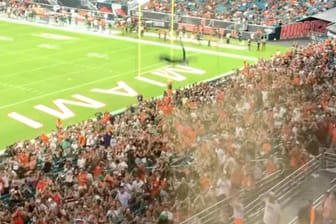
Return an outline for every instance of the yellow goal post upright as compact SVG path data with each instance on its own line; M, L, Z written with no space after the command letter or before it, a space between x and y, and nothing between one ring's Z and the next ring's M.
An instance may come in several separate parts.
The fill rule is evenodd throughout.
M137 32L138 40L138 46L137 53L138 51L137 60L137 76L141 76L142 72L142 59L141 55L142 47L142 35L141 31L142 23L142 6L141 1L138 1L138 8L137 12L138 22L138 34ZM170 55L172 59L174 55L174 50L173 46L174 42L174 27L175 7L175 0L171 0L171 13L170 36Z
M141 70L142 63L141 56L141 49L142 51L141 40L142 39L141 37L142 17L142 11L141 7L142 7L141 1L138 1L138 9L137 13L138 21L138 45L137 66L138 66L137 71L137 76L141 76L142 71Z
M174 26L175 10L175 0L171 0L171 13L170 30L170 36L169 34L170 40L170 55L172 59L174 56L173 46L174 42Z

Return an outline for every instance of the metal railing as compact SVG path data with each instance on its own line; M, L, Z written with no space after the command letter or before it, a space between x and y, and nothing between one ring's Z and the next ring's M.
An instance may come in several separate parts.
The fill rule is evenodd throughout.
M86 5L89 9L97 11L98 9L96 5L96 4L93 3L89 0L87 0L86 3Z
M224 200L220 201L196 214L185 220L180 224L209 224L214 223L219 220L224 221L224 223L232 223L234 217L226 217L222 214L228 206L230 206L232 199L239 197L246 197L249 193L257 196L252 201L246 200L247 204L245 207L245 223L254 223L259 220L264 208L264 204L263 199L264 195L270 192L274 192L274 193L280 201L286 198L296 190L305 179L313 173L320 169L321 160L322 156L320 154L282 180L278 181L282 177L282 173L279 171L257 182L254 191L241 190L231 197ZM277 184L273 185L275 181Z
M58 5L58 4L57 0L48 0L48 2L52 5Z
M315 157L272 187L269 185L278 179L274 177L280 174L276 173L268 177L263 179L256 183L256 192L257 198L249 202L245 207L245 223L250 224L260 222L260 216L264 209L264 204L263 199L266 194L270 192L274 193L280 202L283 201L293 194L310 175L322 169L326 169L327 170L336 168L336 154L328 152L322 149L321 154ZM220 201L185 220L180 224L206 224L214 223L219 219L223 221L223 215L220 215L223 211L230 203L233 197ZM246 190L236 193L234 197L245 195L247 191ZM314 205L318 206L322 197L319 197L314 203ZM227 219L227 223L232 223L232 217ZM296 218L289 224L294 224L298 220ZM336 189L336 185L330 188L331 189ZM336 182L336 178L330 183Z
M244 191L240 191L230 197L220 201L209 207L199 212L188 218L179 224L201 224L199 223L206 224L216 223L216 220L221 219L221 220L229 218L230 217L224 217L223 212L226 208L228 206L229 206L231 201L239 195Z
M246 206L245 207L245 223L254 223L259 220L260 216L264 209L264 204L263 199L266 194L272 191L280 202L281 201L286 198L295 191L306 178L312 174L320 169L320 164L321 154L314 158L292 173L284 179L274 186L272 187L263 194L260 195L253 201Z
M324 194L323 194L313 202L313 207L316 209L321 206L321 203L324 196ZM294 224L298 223L298 216L297 216L291 220L288 224ZM336 190L336 184L335 184L331 187L326 191L332 192L330 191ZM332 180L331 183L331 184L336 183L336 178Z
M332 169L336 171L336 155L335 153L325 152L324 155L324 167L326 170L330 170Z
M233 199L240 197L246 200L253 195L257 195L266 190L271 186L272 186L274 182L279 181L282 175L282 173L280 170L256 182L255 186L251 189L247 190L241 190L237 192L231 196L218 202L211 206L195 214L182 222L180 224L200 224L198 223L206 224L210 224L214 223L219 220L224 221L231 222L232 218L228 215L223 214L225 210L229 207Z

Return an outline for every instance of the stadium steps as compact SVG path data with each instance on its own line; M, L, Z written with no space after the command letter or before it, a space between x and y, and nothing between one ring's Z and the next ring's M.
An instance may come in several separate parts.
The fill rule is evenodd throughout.
M275 193L276 196L281 205L281 224L286 224L295 218L298 212L301 207L307 204L309 200L313 201L326 191L332 183L336 181L336 173L328 171L336 167L336 154L324 152L315 157L275 186L265 193L271 192ZM265 205L263 201L264 196L260 195L258 199L246 206L245 223L248 224L258 224L262 222L262 219Z
M331 157L336 159L336 155L331 156L321 152L321 154L313 158L308 162L282 180L275 183L271 180L272 185L263 189L262 191L256 192L256 198L252 201L245 205L245 217L244 223L249 224L261 224L265 205L263 199L269 192L273 192L285 209L282 214L288 216L287 221L291 220L296 214L299 208L295 209L291 208L294 206L302 206L293 203L298 200L301 204L305 203L307 200L316 198L327 189L332 178L336 175L325 170L326 166L331 164ZM232 223L232 217L228 219L224 216L225 209L230 202L230 197L229 199L219 202L184 221L182 224L195 224L193 223L201 224ZM232 197L238 197L236 195Z
M253 189L245 190L241 190L235 193L230 197L220 201L192 216L185 220L179 224L214 224L221 223L219 224L228 223L233 223L233 217L231 217L230 204L233 199L238 197L242 199L243 203L246 204L255 199L257 195L261 193L266 191L275 184L283 179L283 172L279 171L265 177L261 180L257 182L255 187Z
M291 197L281 203L281 224L286 224L290 222L293 218L297 216L299 209L308 204L308 201L313 201L326 191L329 188L332 181L336 176L335 174L327 171L322 170L316 174L313 174L307 177L305 181L301 183L299 187L294 191Z
M317 198L317 199L313 201L313 205L315 209L319 209L321 205L322 200L324 196L324 194L323 194L321 195ZM328 189L326 190L330 192L331 192L335 190L336 188L336 178L331 182L332 184L332 186ZM296 216L287 224L297 224L298 222L298 216Z
M302 184L312 175L316 174L320 171L320 167L322 155L320 155L313 158L308 162L298 169L293 172L281 181L276 184L272 187L258 196L254 201L245 206L245 224L257 224L261 223L265 205L264 200L265 197L268 193L273 192L281 204L289 198L292 198L292 196L297 190L301 188Z

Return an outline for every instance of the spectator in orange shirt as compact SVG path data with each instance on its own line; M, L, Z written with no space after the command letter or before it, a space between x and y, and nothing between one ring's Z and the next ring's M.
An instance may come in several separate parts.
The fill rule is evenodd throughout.
M12 219L11 223L14 224L22 224L26 223L24 221L24 216L25 214L22 207L18 207L14 213L12 215Z

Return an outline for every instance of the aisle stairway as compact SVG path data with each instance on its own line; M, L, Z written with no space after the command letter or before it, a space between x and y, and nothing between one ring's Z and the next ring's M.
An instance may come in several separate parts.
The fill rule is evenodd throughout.
M306 184L302 186L299 193L297 194L286 203L282 205L282 219L281 224L297 224L297 217L298 211L302 206L307 205L307 200L312 201L315 207L318 208L324 193L327 191L336 190L336 154L327 152L323 154L320 175L315 177L314 179L308 179Z
M307 178L305 182L303 182L301 187L297 189L296 193L292 197L285 201L281 205L282 208L281 213L281 224L287 224L297 216L299 209L308 204L308 201L313 201L320 197L320 195L324 194L330 187L334 179L335 181L336 174L329 172L325 171L321 171L316 175L312 175Z
M290 175L283 181L282 181L268 191L269 192L274 192L278 199L281 205L281 224L286 224L291 222L297 215L300 208L308 203L308 200L314 201L319 197L336 182L336 172L334 172L336 165L336 154L330 153L321 153L321 154ZM263 196L261 194L258 199L246 206L246 223L251 224L259 224L262 219L264 204L262 201ZM297 222L293 222L292 224Z
M258 224L262 223L262 218L264 211L264 204L263 199L268 192L273 192L276 196L281 205L281 215L282 217L281 224L296 224L295 218L300 208L308 203L308 200L314 201L317 199L336 182L336 172L334 172L336 167L336 154L328 153L322 153L312 159L303 166L276 184L269 186L265 186L256 198L245 205L245 212L244 223L249 224ZM229 202L224 200L223 202L217 203L182 222L182 224L211 224L218 223L223 224L232 223L232 218L226 219L224 215L226 213L225 209Z

